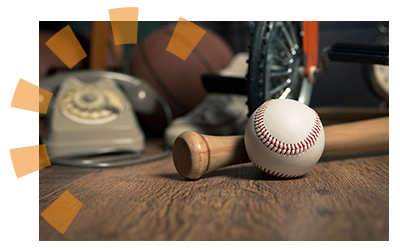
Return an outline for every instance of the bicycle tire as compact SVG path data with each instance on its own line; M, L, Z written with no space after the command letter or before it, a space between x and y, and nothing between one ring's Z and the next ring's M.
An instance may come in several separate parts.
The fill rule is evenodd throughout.
M284 22L262 21L253 23L254 30L250 29L250 34L252 38L251 44L249 47L249 56L248 65L249 63L247 78L246 90L248 98L248 117L264 102L269 99L274 99L279 97L283 93L279 92L272 94L269 92L269 88L273 87L275 89L278 85L273 85L271 78L268 78L268 74L270 74L273 62L271 59L270 54L273 48L275 40L271 41L271 39L277 39L279 25L289 25L291 36L296 42L296 54L292 56L295 63L288 66L288 71L291 70L287 79L294 81L289 84L285 82L284 85L291 87L290 92L287 96L287 98L296 100L299 98L303 77L299 70L304 64L303 53L301 43L301 30L299 22ZM284 60L282 57L275 60Z

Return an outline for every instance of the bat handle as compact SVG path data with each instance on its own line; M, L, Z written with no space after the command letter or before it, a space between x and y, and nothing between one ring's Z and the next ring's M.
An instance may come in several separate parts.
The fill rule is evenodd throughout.
M173 159L176 169L180 175L188 179L198 179L205 174L217 169L228 166L241 163L250 162L246 152L244 143L243 136L227 136L223 137L219 136L211 136L199 134L193 131L189 131L181 134L175 141L173 148Z

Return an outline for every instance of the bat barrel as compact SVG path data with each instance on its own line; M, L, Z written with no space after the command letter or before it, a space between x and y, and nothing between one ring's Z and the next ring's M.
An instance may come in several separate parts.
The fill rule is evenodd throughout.
M323 154L349 153L362 152L386 150L389 150L389 117L379 118L341 124L327 126L324 128L325 132L325 149Z

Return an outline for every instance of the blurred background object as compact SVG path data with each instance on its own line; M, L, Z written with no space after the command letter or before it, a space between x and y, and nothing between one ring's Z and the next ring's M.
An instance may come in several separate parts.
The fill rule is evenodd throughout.
M175 28L175 24L167 24L146 36L132 52L129 59L130 73L134 76L143 79L150 83L166 100L171 108L174 118L182 116L186 114L198 105L206 97L207 93L202 84L201 75L207 73L217 73L228 65L233 56L233 52L229 46L221 37L211 30L207 28L205 34L190 55L185 61L170 52L166 51L167 47ZM147 118L143 118L147 126L161 133L166 127L165 121L158 112L154 116Z
M189 112L205 98L207 92L201 82L201 74L210 72L217 73L229 64L234 54L241 52L247 52L250 41L248 22L234 21L230 22L196 21L192 22L207 30L206 34L191 55L184 61L165 50L177 22L139 21L138 28L138 44L121 45L115 46L112 34L110 22L61 21L63 22L40 22L39 27L40 37L39 54L40 79L65 71L69 72L84 69L99 69L129 74L143 79L150 83L160 95L164 97L171 107L174 117L179 117ZM365 65L354 63L330 62L328 72L317 78L317 83L314 87L310 105L314 107L334 106L338 107L386 107L389 103L381 96L377 95L371 86L371 77ZM323 49L336 42L373 43L388 32L389 22L361 21L351 22L320 22L320 54L324 53ZM68 25L71 27L88 56L70 70L61 61L44 43L58 31ZM160 105L153 115L138 115L139 120L146 135L152 135L161 136L167 124Z
M365 107L376 107L382 105L383 100L377 96L368 84L363 64L354 63L330 62L328 72L319 76L314 87L310 105L314 107L321 106L342 106ZM333 21L331 22L320 22L320 55L323 49L337 42L362 43L374 43L375 38L382 34L379 28L382 24L389 28L389 22L362 21L342 22Z

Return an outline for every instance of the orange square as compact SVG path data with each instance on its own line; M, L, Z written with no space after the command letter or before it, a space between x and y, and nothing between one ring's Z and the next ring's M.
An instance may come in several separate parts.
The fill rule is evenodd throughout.
M206 32L206 31L193 23L181 17L180 17L178 22L175 28L167 48L167 51L171 52L185 61L190 54L199 42Z
M138 21L138 7L123 7L125 8L121 8L109 9L110 21Z
M67 65L70 69L76 64L87 56L81 45L72 30L69 25L59 31L48 40L45 44Z
M137 44L138 20L138 7L128 7L126 8L109 9L109 12L112 29L115 43L115 45L128 44Z
M39 145L39 170L46 167L51 165L51 163L48 156L46 144L41 144L43 145Z
M47 114L48 107L52 96L53 94L50 92L46 90L39 87L39 112L45 114Z
M52 93L22 79L20 79L16 88L14 94L11 106L12 107L32 111L41 113L46 114L47 112L48 106L52 97Z
M113 33L115 45L128 44L137 44L138 21L111 21L111 26Z
M41 213L41 216L52 226L61 233L64 234L67 229L83 205L83 204L67 191L65 191L62 195L49 206L46 210Z
M18 179L19 178L43 168L52 165L48 157L46 145L42 144L43 145L36 145L34 146L10 149L10 153L14 169Z

